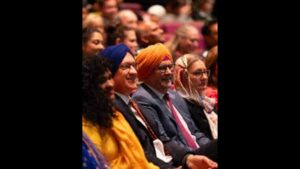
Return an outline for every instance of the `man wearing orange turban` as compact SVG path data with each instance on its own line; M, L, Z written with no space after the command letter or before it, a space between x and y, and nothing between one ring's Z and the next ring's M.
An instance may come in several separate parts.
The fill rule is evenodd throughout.
M157 45L152 45L140 51L140 52L136 58L136 61L138 65L138 79L142 81L151 75L153 69L157 66L163 61L168 60L171 62L169 63L173 63L173 61L172 56L170 52L163 44L159 43L155 44Z
M203 167L203 163L208 168L216 168L217 164L206 157L217 160L217 140L211 140L205 136L202 132L199 131L191 117L186 104L182 97L176 92L170 89L173 79L173 68L174 68L172 56L166 46L160 43L157 44L152 45L140 51L140 52L136 57L137 68L139 81L144 81L135 93L134 93L132 97L139 105L142 112L157 136L163 143L172 156L175 166L180 164L186 160L190 161L191 158L196 158L200 160L202 164L198 163L198 165ZM192 154L198 154L196 155L190 155ZM189 165L192 163L186 163Z

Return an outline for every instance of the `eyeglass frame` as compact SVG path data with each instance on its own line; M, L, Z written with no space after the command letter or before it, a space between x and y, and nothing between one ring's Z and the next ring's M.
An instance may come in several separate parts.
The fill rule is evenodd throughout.
M131 69L132 66L136 71L137 69L137 64L135 63L126 63L124 64L119 65L119 68L122 70L126 71Z
M199 76L197 77L202 76L203 76L205 72L206 76L207 75L208 78L210 75L211 71L208 69L204 69L206 70L199 70L201 71L197 70L191 73L192 74L195 76Z

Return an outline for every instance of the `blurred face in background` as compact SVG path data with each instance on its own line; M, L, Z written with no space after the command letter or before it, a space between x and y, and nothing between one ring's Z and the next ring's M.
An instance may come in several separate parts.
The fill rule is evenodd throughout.
M205 35L204 36L206 45L208 49L209 49L217 45L218 45L218 24L217 22L209 26L209 34Z
M218 45L218 23L216 23L210 26L211 34L212 42L212 46Z
M203 3L200 4L199 9L203 12L210 14L212 13L214 6L215 0L204 0Z
M130 28L136 29L138 26L137 22L138 20L137 16L131 11L122 11L120 18L121 23L126 26Z
M83 44L83 55L87 57L96 55L104 49L103 41L104 41L102 34L98 32L93 32L91 35L90 39L88 40L86 44Z
M200 36L199 31L195 28L190 27L187 32L183 35L182 36L180 41L179 42L179 47L178 47L181 54L192 53L198 48L198 44L200 40Z
M137 52L138 47L137 38L136 34L134 30L127 30L129 31L125 31L125 37L123 41L124 44L129 48L130 48L131 52L135 55Z
M102 17L94 14L88 14L86 18L83 22L83 26L86 27L94 28L99 30L103 33L105 32L104 27L104 25Z
M104 0L104 4L102 8L102 15L106 18L110 19L111 20L115 17L118 11L117 5L117 1L115 0Z
M163 33L163 31L157 23L149 21L147 24L149 28L149 34L148 36L149 44L155 44L161 42L159 43L164 43L165 39Z

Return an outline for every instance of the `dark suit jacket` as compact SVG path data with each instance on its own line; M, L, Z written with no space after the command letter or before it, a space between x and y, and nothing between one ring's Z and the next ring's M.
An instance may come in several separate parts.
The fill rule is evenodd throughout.
M173 157L173 161L176 165L181 163L184 155L191 152L191 149L187 145L180 130L177 125L175 120L170 112L165 105L165 102L158 97L149 87L144 84L142 84L140 88L133 94L133 99L138 103L141 110L156 134L165 145L170 152ZM182 116L186 122L191 132L195 137L200 147L205 145L209 143L210 141L203 133L198 130L193 121L188 111L187 105L181 96L172 90L168 90L169 96L173 104Z
M152 140L152 139L146 128L142 123L137 120L130 108L118 95L116 95L115 104L116 109L120 111L126 119L127 121L130 125L138 138L144 150L146 156L148 160L149 161L160 167L162 169L171 168L173 162L167 163L157 158Z
M187 99L184 99L186 102L188 106L189 111L194 122L198 129L205 134L208 138L212 140L213 139L209 123L206 116L205 115L204 110L203 112L203 107L202 107L191 101Z

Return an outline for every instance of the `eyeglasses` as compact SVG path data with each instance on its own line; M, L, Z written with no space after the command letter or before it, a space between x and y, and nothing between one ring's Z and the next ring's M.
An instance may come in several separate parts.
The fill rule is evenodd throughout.
M161 72L159 73L165 73L167 70L168 68L172 73L174 69L174 65L172 64L168 64L170 65L161 65L156 68Z
M207 76L211 75L210 74L210 70L198 70L194 72L192 72L193 75L198 76L203 76L205 74Z
M130 70L132 66L134 69L137 69L137 67L136 63L124 63L126 64L121 64L119 67L120 69L125 70Z

